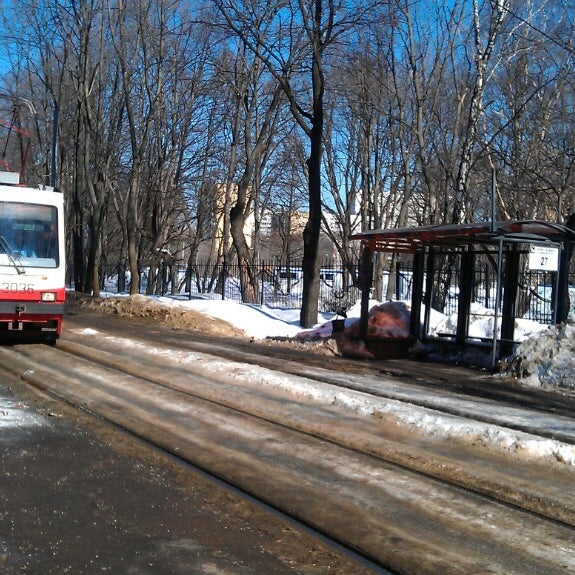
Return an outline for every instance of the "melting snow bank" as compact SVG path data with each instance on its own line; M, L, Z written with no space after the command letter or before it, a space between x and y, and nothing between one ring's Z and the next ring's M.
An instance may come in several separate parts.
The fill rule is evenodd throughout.
M376 396L357 389L347 389L303 376L282 373L257 365L223 359L204 352L192 352L159 345L155 346L129 339L103 335L93 329L76 332L80 341L85 338L84 344L89 344L93 337L99 341L97 347L117 354L136 355L143 366L147 361L154 365L158 365L158 357L166 362L166 372L173 366L184 371L184 381L193 380L192 374L204 376L214 382L209 385L218 389L217 382L222 386L217 393L225 393L226 386L241 386L252 403L259 389L275 390L290 395L310 408L313 404L321 411L326 404L365 417L376 417L397 425L409 428L431 439L455 441L478 446L499 452L510 453L520 457L558 462L575 468L575 445L569 443L543 438L536 435L506 427L509 421L534 429L560 426L563 432L575 437L575 425L570 421L555 416L546 418L538 414L500 407L490 412L490 423L473 419L473 414L482 411L481 404L468 403L466 415L455 415L431 408L415 405L411 402ZM448 394L442 391L441 400L460 409L462 404L461 396ZM377 382L380 387L386 383L384 378L378 378ZM355 384L359 386L361 377L354 377ZM177 372L167 377L175 379ZM369 386L370 380L364 383Z
M283 376L274 374L269 377L260 376L258 383L278 388L293 394L323 403L339 406L357 414L391 420L398 425L407 427L422 433L427 437L439 440L457 441L504 453L509 453L529 459L549 459L575 468L575 445L540 437L536 435L499 426L494 423L486 423L469 418L450 414L392 399L375 397L356 390L336 390L332 385L293 376ZM501 417L504 421L507 416L503 411Z
M521 343L513 356L507 359L502 366L503 371L521 379L526 385L537 386L545 385L575 389L575 321L571 319L560 324L551 326Z

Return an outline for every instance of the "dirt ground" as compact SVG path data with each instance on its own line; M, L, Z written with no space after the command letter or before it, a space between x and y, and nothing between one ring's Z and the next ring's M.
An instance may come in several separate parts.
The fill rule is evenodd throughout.
M0 499L0 574L13 575L24 573L35 575L90 574L102 573L149 575L237 575L306 574L368 575L375 572L368 565L360 565L267 510L227 490L200 473L140 444L137 440L80 411L45 396L4 372L0 365ZM99 298L68 294L69 316L63 327L79 318L95 329L140 335L144 332L151 341L178 333L184 339L196 336L215 345L229 337L243 350L329 369L376 373L444 386L481 387L481 393L501 393L501 384L487 385L476 372L415 362L350 360L337 355L332 342L254 341L230 324L183 308L162 306L143 296ZM541 399L533 390L529 390L535 402Z
M169 458L142 447L138 442L61 404L37 396L18 382L9 382L0 371L0 414L14 409L19 411L20 424L7 427L0 423L1 445L0 572L4 575L22 574L43 575L114 573L119 574L181 575L316 574L332 573L366 575L372 571L359 567L313 538L261 508L224 489L200 474L182 467Z
M228 323L221 320L213 319L208 316L176 306L172 307L167 307L145 296L137 295L126 297L116 297L96 298L72 292L67 295L67 303L70 310L87 309L113 315L138 318L145 318L152 319L167 326L175 328L183 328L214 335L244 335L242 331Z

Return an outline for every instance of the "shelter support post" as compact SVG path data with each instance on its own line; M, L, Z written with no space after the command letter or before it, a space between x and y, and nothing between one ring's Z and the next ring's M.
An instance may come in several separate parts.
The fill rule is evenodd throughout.
M426 280L424 296L425 314L423 329L423 336L425 336L429 333L431 313L431 307L433 292L433 286L434 282L433 280L435 272L435 251L433 247L430 247L428 251L426 269L425 273L427 280Z
M499 238L498 247L497 270L496 278L497 286L495 300L495 304L493 325L492 348L492 356L491 367L494 368L497 364L498 355L497 340L498 325L500 305L502 290L502 284L501 280L502 272L503 242L503 238Z
M359 328L359 338L363 340L367 339L369 307L369 303L373 277L373 272L372 251L368 245L364 245L362 253L360 272L361 300L360 325Z
M569 314L570 309L569 292L569 287L568 283L569 277L569 269L572 249L564 245L561 250L557 283L557 295L554 322L560 323L566 320Z
M456 343L458 347L463 348L466 341L469 322L469 315L471 304L474 281L475 256L471 248L462 254L461 263L461 270L459 282L458 311L457 316L456 339Z
M412 296L410 322L410 333L417 339L421 339L421 311L423 295L425 260L425 255L423 251L417 251L414 255L412 273L413 273Z
M507 251L505 261L505 269L503 281L503 299L501 325L501 337L500 358L511 354L513 350L513 345L517 299L520 257L520 253L515 243L509 251Z

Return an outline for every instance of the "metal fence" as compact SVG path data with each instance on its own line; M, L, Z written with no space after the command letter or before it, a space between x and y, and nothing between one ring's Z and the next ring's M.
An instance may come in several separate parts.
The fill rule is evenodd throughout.
M255 280L251 286L249 303L242 293L240 278L241 267L236 264L221 264L197 263L191 269L179 268L175 277L168 277L167 273L161 284L160 293L164 295L177 293L183 297L226 300L263 305L272 308L295 309L302 307L303 275L301 265L285 265L267 262L260 262L250 267ZM345 270L341 266L330 263L321 266L320 278L319 311L337 313L352 306L361 297L358 285L359 263ZM148 276L146 272L141 274L139 289L140 293L146 292L148 285Z
M179 268L174 278L166 276L162 283L161 295L177 294L181 297L228 300L245 303L240 284L240 267L235 264L230 265L203 263L198 263L190 270ZM299 309L302 303L303 273L300 265L285 265L267 262L262 262L251 267L256 280L255 292L251 294L251 302L272 308ZM321 266L319 305L320 311L336 313L349 308L360 300L361 294L359 283L359 263L347 268L330 262ZM555 291L553 287L553 275L548 272L527 271L520 274L517 307L517 317L550 324L553 318ZM447 315L457 313L460 270L456 267L440 270L432 280L434 289L442 285L442 298L433 298L432 307ZM494 309L497 295L496 276L492 266L486 265L475 270L473 302L475 308ZM412 274L409 265L399 265L397 273L391 279L393 283L393 299L407 301L411 300ZM573 315L575 311L575 274L570 274L570 291ZM143 273L140 279L140 292L145 293L147 286L147 274ZM390 279L388 272L384 272L382 279L383 293L387 293L387 284ZM188 282L190 289L186 287L186 273L189 273Z
M516 317L535 321L539 323L548 324L553 322L555 309L557 304L554 273L533 270L521 272L518 278L518 292L516 304ZM495 307L497 295L496 277L494 271L487 266L475 272L472 302L477 307L492 311ZM449 286L442 301L443 305L439 304L434 306L447 315L456 314L458 306L458 292L459 270L451 270ZM575 274L569 274L570 315L575 314ZM433 279L437 285L441 279L437 277Z

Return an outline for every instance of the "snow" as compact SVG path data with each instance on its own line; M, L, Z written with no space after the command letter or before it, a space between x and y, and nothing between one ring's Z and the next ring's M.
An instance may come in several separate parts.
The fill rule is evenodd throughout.
M572 319L561 324L549 326L533 337L528 338L519 345L513 359L513 368L524 384L534 386L547 385L556 387L575 388L575 324Z
M496 420L520 422L524 428L554 425L539 414L519 411L509 414L496 407L492 423L480 422L467 417L450 415L430 408L417 406L409 402L408 392L402 391L398 400L377 398L358 390L338 388L302 377L284 375L259 366L216 359L207 355L203 362L193 357L194 364L207 363L207 368L212 374L217 369L219 376L230 381L240 378L260 386L270 386L312 402L335 405L361 416L389 416L398 424L442 440L453 438L500 451L510 452L523 457L550 460L575 468L575 446L498 426ZM517 331L523 339L513 359L519 384L575 387L575 324L571 320L558 326L546 326L523 320L517 322ZM272 309L265 306L239 304L228 300L187 299L149 296L159 305L184 307L217 319L221 319L244 331L249 338L262 339L269 337L291 338L303 331L299 323L299 310ZM24 405L4 398L0 403L0 427L36 425L40 420ZM474 333L491 339L493 331L493 318L480 309L475 309L470 323ZM163 359L180 363L185 362L181 351L149 347L141 352L162 355ZM341 319L333 314L321 314L319 323L313 329L323 337L331 337L331 319ZM462 397L445 393L429 400L432 406L439 402L452 405L451 414L462 405ZM448 330L453 319L434 311L430 314L435 331ZM360 313L359 302L347 312L346 326L358 320ZM95 329L85 329L81 334L86 337L105 337ZM381 376L377 385L396 385ZM141 345L133 341L119 341L114 345ZM575 437L575 430L566 423L566 430ZM424 390L418 389L411 391L420 397ZM483 407L478 404L474 407L480 411ZM370 306L382 303L373 301Z
M200 299L184 300L165 297L159 297L158 301L168 306L180 306L209 316L218 319L224 320L242 330L250 337L261 339L268 337L292 337L302 330L299 324L299 310L277 310L262 306L236 303L230 300L208 300ZM325 321L331 318L332 314L324 317Z
M470 417L449 415L444 412L411 404L407 392L398 400L377 398L357 390L335 389L331 386L301 377L282 375L259 366L221 360L210 356L201 361L196 357L192 359L196 366L205 362L208 371L232 382L239 378L259 386L270 386L312 402L335 405L361 416L389 416L398 424L420 432L431 438L446 440L453 439L526 458L558 462L575 469L575 445L499 426L511 420L525 429L564 425L564 432L575 437L575 429L570 422L559 422L557 418L547 418L537 413L494 407L491 403L486 407L469 400L470 409L487 410L490 416L489 421L477 421ZM575 386L575 325L570 321L558 326L550 327L525 320L518 320L515 333L524 339L515 356L515 362L521 365L526 379L517 381L527 385ZM183 299L166 297L154 297L157 303L167 306L179 306L226 321L255 339L285 337L290 338L303 331L299 322L299 310L272 309L264 306L239 304L228 300ZM494 321L486 309L474 308L470 324L474 334L492 339ZM429 400L431 405L447 406L450 413L456 413L464 401L461 396L443 393ZM333 314L321 314L319 323L312 329L324 337L331 336L331 320L339 318ZM180 364L186 361L177 350L142 349L142 353L158 354ZM453 319L434 311L431 315L435 331L448 329ZM346 326L358 320L360 313L359 303L347 312ZM377 385L393 385L382 376ZM85 330L83 334L97 337L99 333ZM412 392L419 396L426 391L419 389ZM134 341L123 345L136 345ZM370 307L379 303L371 302Z
M515 337L520 343L513 357L509 359L510 373L527 386L544 386L575 388L575 326L573 318L558 326L548 326L531 320L517 319L515 327ZM152 297L160 304L168 306L180 306L227 322L244 331L247 336L255 339L276 338L291 338L305 331L299 324L299 309L281 309L249 304L242 304L229 300L203 299L182 299L178 297ZM493 338L494 311L473 303L471 311L469 330L469 336L489 340ZM441 333L455 333L457 319L456 315L447 316L435 310L430 311L430 335ZM327 338L332 334L331 320L338 318L335 314L320 314L318 324L310 330L320 337ZM360 302L356 302L347 312L346 327L358 320L360 315ZM369 308L382 303L371 299ZM498 321L498 335L501 322Z

